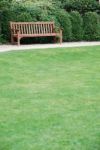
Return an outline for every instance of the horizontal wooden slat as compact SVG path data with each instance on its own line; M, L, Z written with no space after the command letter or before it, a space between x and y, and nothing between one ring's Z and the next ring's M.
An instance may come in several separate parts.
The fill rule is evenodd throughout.
M54 24L54 22L11 22L11 24Z
M38 37L51 36L55 36L59 34L53 33L51 34L33 34L35 35L31 34L26 35L28 34L21 34L20 37ZM13 35L16 37L17 35L18 34Z

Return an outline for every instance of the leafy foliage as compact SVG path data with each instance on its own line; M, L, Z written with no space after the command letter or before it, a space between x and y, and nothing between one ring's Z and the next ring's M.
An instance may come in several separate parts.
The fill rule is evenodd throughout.
M84 39L87 40L96 40L100 39L100 24L99 15L98 17L97 13L93 12L87 12L84 17Z
M76 41L81 40L82 40L83 36L83 20L80 14L78 14L80 13L76 11L72 11L70 14L70 17L72 25L72 40Z
M59 27L61 27L63 31L63 37L64 41L79 40L83 39L82 38L83 33L82 18L87 12L91 11L99 14L100 12L100 6L96 0L0 0L0 33L2 36L4 38L8 40L9 40L10 35L9 26L9 21L54 21L58 30ZM87 34L86 27L86 23L88 27L88 20L85 24L84 22L84 39L86 38L85 34ZM92 38L90 37L89 39L98 39L97 36L92 36ZM100 26L100 22L99 21L98 26ZM94 15L91 17L95 17ZM69 16L70 14L70 18Z
M78 11L82 14L83 14L89 11L93 11L100 12L100 7L99 3L95 0L64 0L63 3L63 7L68 11L72 11L73 10Z
M60 24L61 29L62 27L63 35L63 40L66 41L70 41L71 40L72 32L72 28L69 14L65 11L62 10L57 13L57 18Z

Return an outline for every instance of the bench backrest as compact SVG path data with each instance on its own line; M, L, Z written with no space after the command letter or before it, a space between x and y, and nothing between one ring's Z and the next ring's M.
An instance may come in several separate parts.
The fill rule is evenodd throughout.
M54 32L54 22L10 22L10 28L13 29L14 34L16 34L16 30L19 30L20 34L50 34Z

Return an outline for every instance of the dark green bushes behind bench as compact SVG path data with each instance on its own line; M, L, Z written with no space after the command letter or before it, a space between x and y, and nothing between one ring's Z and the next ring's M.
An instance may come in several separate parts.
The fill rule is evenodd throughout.
M58 21L60 25L61 30L62 28L63 34L63 41L71 41L72 35L72 26L70 18L70 14L65 11L61 11L63 10L59 11L58 12L56 15Z
M54 21L56 25L57 29L60 28L62 28L63 32L63 41L76 41L87 40L91 41L96 40L100 40L100 15L98 9L100 5L98 4L97 6L97 2L93 0L84 0L86 1L81 0L57 0L51 1L47 3L44 2L44 0L42 1L36 1L36 3L32 2L26 1L26 3L16 2L12 3L10 1L8 6L6 3L8 2L4 0L3 7L1 7L0 16L0 40L1 42L6 41L4 40L10 41L10 37L9 22L12 21L30 21ZM38 42L51 42L46 38L40 38L39 37ZM61 5L61 1L63 5ZM79 3L75 3L79 1ZM35 38L32 40L36 40Z
M84 29L84 40L100 40L100 16L97 16L99 15L95 12L88 12L84 15L83 19L84 17L83 21L84 19L84 27L83 25Z
M100 9L99 0L98 1L96 0L62 0L63 4L63 8L65 8L67 12L68 10L69 12L73 10L73 11L77 11L81 14L83 15L84 14L87 12L91 11L94 12L94 11L98 13L100 13Z
M79 12L75 11L74 11L70 13L70 18L72 26L72 41L79 41L83 39L83 19L80 14Z

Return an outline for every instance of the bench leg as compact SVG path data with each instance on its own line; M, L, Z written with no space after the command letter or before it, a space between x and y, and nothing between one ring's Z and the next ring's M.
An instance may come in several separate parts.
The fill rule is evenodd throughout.
M22 38L18 37L17 42L18 46L20 46L20 39Z
M11 44L14 44L14 39L12 35L11 36Z
M56 43L56 36L54 36L54 43Z
M60 40L60 44L62 44L63 39L62 38L62 30L60 30L60 38L59 36Z
M62 44L62 36L60 36L60 44Z

